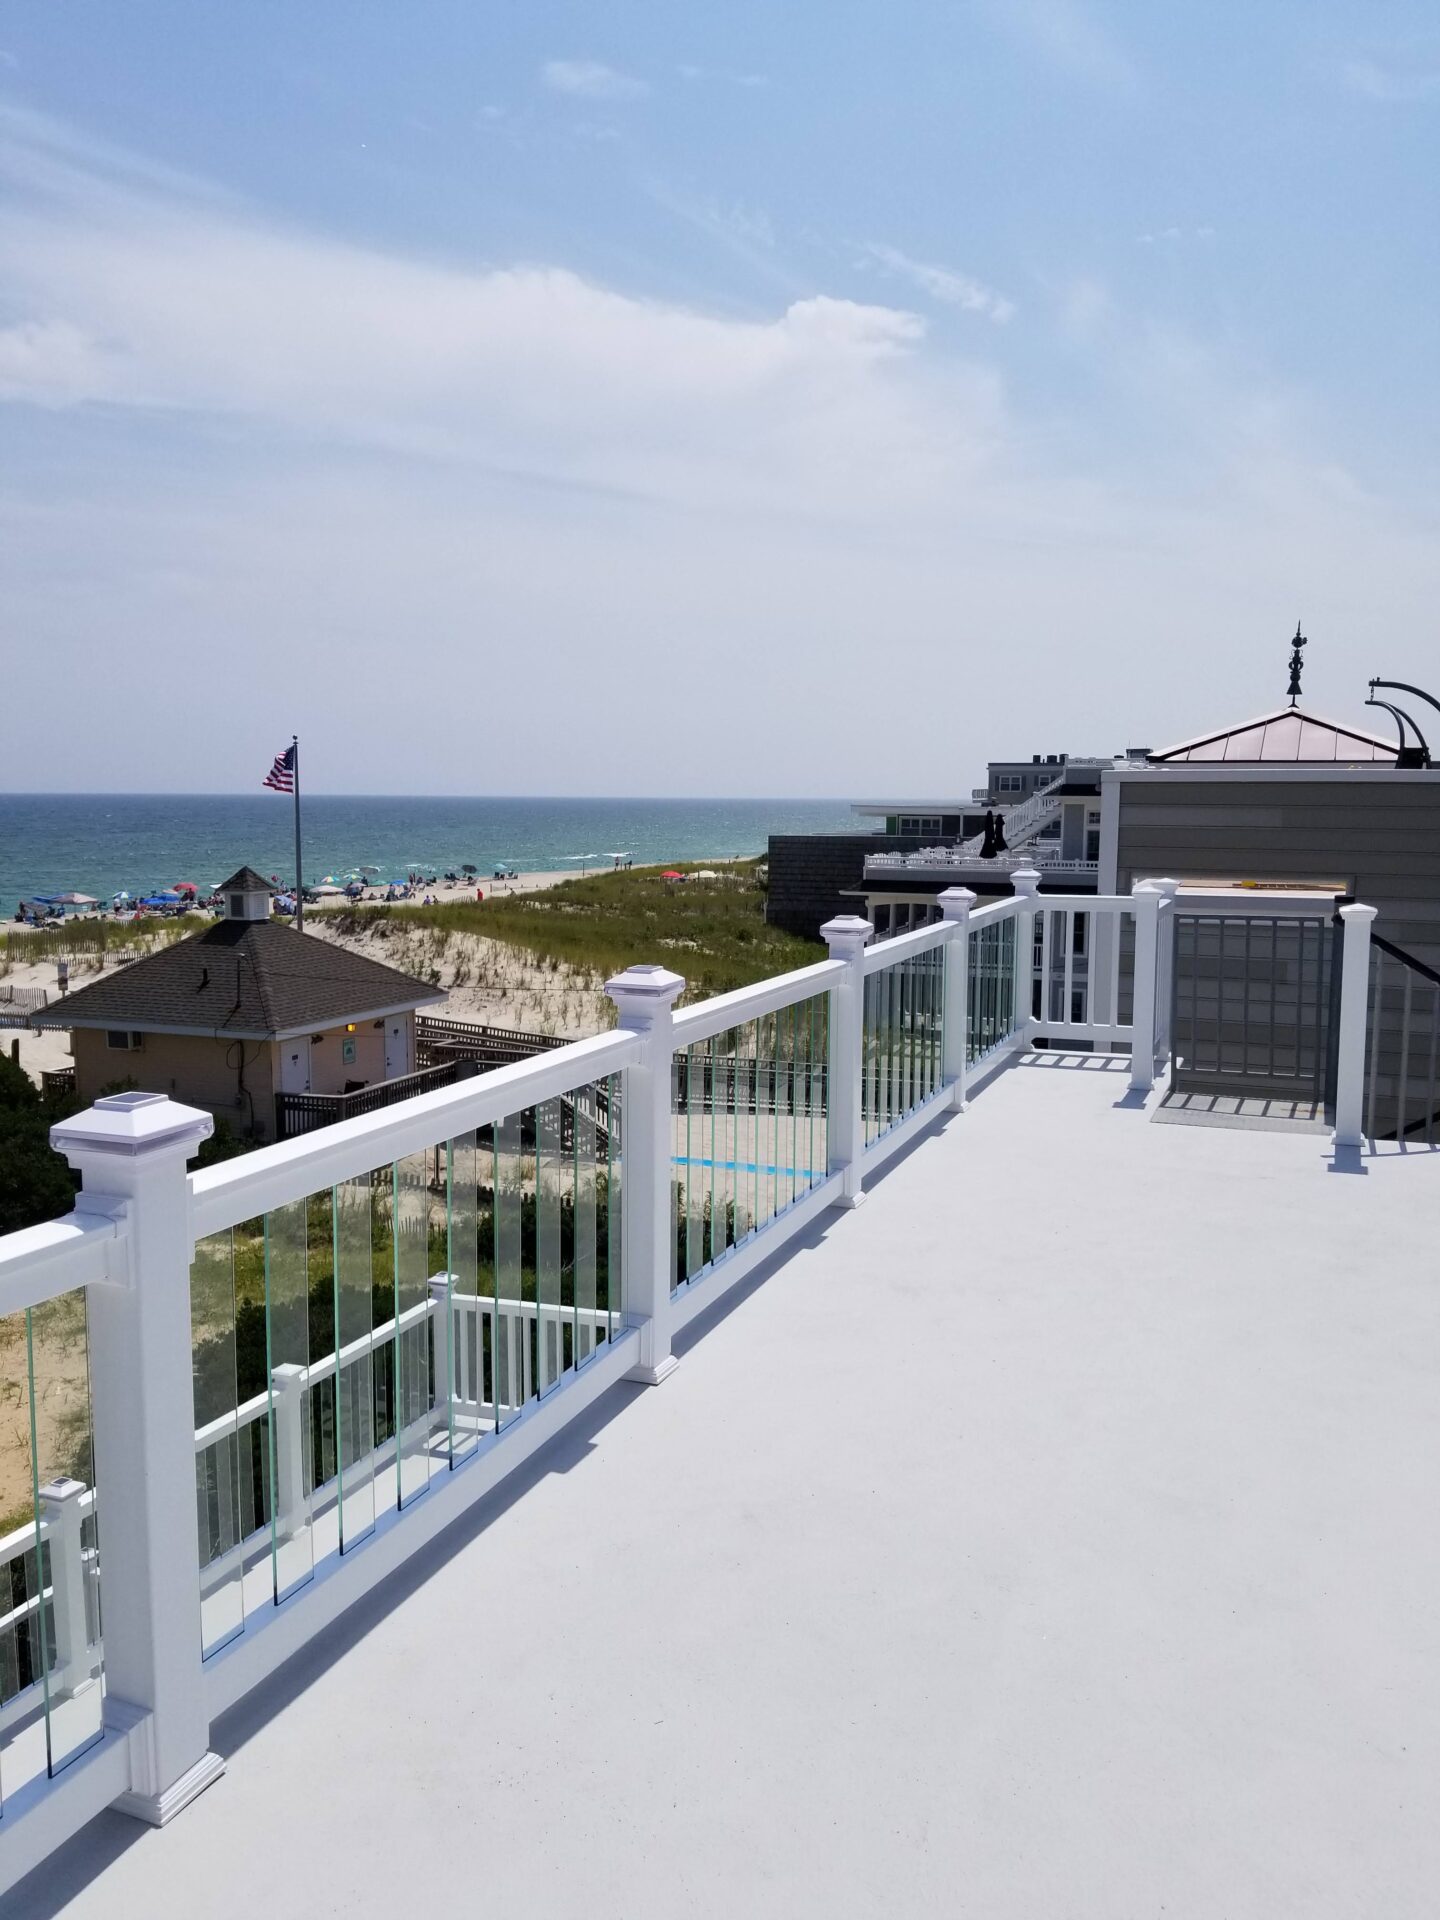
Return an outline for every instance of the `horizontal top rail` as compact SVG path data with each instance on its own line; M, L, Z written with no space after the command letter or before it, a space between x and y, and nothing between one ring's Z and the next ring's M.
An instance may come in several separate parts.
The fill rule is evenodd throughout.
M828 990L845 974L845 963L827 959L813 965L723 994L680 1010L673 1016L673 1037L675 1048L687 1047Z
M1048 909L1076 912L1134 912L1134 895L1061 894L1048 892L1036 895L1033 904L1037 910Z
M77 1288L116 1277L117 1269L126 1257L124 1219L105 1214L73 1212L61 1219L0 1236L0 1318L42 1303Z
M1370 940L1372 946L1380 949L1395 960L1434 983L1440 986L1440 972L1390 941L1371 931Z
M493 1124L525 1108L553 1099L636 1062L641 1047L637 1035L622 1031L587 1038L523 1061L291 1139L191 1175L192 1233L201 1238L461 1134Z
M863 956L863 971L867 976L946 944L950 936L953 923L941 920L891 937L867 947Z

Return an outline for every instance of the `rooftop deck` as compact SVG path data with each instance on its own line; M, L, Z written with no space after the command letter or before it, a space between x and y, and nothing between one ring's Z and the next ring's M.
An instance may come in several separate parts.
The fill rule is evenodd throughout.
M214 1725L212 1745L240 1761L163 1833L105 1813L9 1899L7 1920L447 1911L604 1916L962 1914L1015 1917L1433 1915L1440 1870L1434 1489L1440 1158L1421 1152L1347 1156L1316 1135L1151 1125L1159 1096L1130 1093L1123 1060L1027 1053L874 1180L858 1214L832 1213L676 1340L681 1365L658 1391L619 1385L488 1501Z

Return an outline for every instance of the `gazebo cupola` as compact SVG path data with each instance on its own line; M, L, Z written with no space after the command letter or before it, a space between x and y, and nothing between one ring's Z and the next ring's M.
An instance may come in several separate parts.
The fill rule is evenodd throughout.
M268 882L251 867L242 867L216 890L224 897L223 918L234 921L264 922L269 920L271 911L271 888Z

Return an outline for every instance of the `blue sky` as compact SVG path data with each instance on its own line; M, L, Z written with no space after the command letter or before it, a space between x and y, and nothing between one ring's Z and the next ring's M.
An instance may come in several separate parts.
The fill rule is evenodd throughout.
M828 793L969 786L989 753L1156 743L1265 708L1283 692L1286 635L1304 617L1314 705L1356 719L1367 675L1436 679L1440 32L1421 6L1223 5L1194 10L1030 0L961 5L578 6L70 4L0 14L0 633L66 695L64 730L23 730L7 744L9 786L239 788L293 727L333 790Z

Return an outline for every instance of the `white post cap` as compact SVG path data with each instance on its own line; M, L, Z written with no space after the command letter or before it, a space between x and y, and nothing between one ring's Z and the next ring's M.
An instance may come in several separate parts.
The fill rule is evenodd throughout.
M605 993L616 1003L621 1026L631 1030L649 1028L659 1013L670 1010L686 985L684 977L659 964L634 965L605 983Z
M1340 918L1344 921L1372 921L1377 917L1378 909L1367 904L1355 903L1339 909Z
M1180 883L1177 879L1169 878L1156 878L1150 882L1153 889L1164 897L1172 899L1178 894Z
M1021 868L1014 871L1011 876L1012 884L1015 894L1025 898L1035 898L1038 893L1041 875L1033 868Z
M129 1091L100 1097L90 1109L54 1125L50 1131L51 1146L78 1167L82 1160L100 1158L131 1160L162 1154L188 1159L214 1131L212 1115L171 1100L167 1095L140 1091Z
M966 917L976 904L978 897L972 890L962 887L950 887L943 890L938 896L943 918L948 921Z
M874 928L870 921L858 915L842 915L825 923L820 929L820 934L830 948L832 957L847 957L860 951L873 936Z

